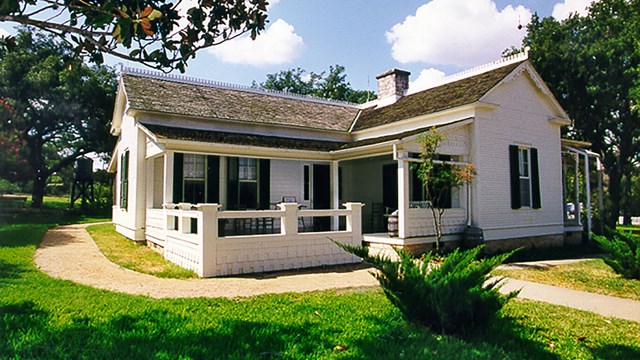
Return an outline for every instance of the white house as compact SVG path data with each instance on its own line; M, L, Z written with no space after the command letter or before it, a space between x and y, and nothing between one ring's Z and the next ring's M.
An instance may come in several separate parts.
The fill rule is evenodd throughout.
M494 249L528 245L562 245L565 228L561 139L561 127L570 124L570 120L525 56L514 56L458 74L429 89L407 95L409 72L392 70L378 76L378 99L362 105L331 101L133 69L122 69L111 132L119 139L109 166L117 174L113 220L119 233L163 250L165 257L204 276L214 276L316 266L357 261L327 239L381 247L395 244L417 252L429 249L434 241L430 209L425 208L423 192L410 165L419 151L416 136L434 126L448 138L437 151L447 160L474 164L478 174L470 185L453 191L446 202L444 240L451 243L460 239L467 225L482 229L487 246ZM386 235L387 216L398 209L398 237Z

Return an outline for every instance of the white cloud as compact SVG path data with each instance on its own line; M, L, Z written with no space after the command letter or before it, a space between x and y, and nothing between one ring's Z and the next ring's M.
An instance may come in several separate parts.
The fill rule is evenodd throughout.
M11 34L7 31L1 28L0 29L0 37L5 37L10 35Z
M387 41L392 45L392 57L401 63L418 62L465 67L477 65L498 59L504 49L514 46L519 46L526 32L524 28L531 18L532 12L521 5L515 8L510 5L501 10L497 9L494 0L433 0L419 7L414 15L410 15L401 23L395 25L386 34ZM517 27L520 22L524 26L521 31Z
M440 83L446 77L445 73L437 69L433 68L423 69L415 80L411 82L409 88L408 93L414 93L432 87L432 86Z
M294 27L282 19L278 19L254 40L247 36L229 41L209 49L217 58L227 63L244 64L256 66L281 64L289 62L299 56L304 47L304 42L302 37L295 33Z
M582 16L588 15L588 8L594 0L564 0L563 2L555 4L553 10L552 15L555 19L559 20L563 20L568 18L571 13L577 13Z

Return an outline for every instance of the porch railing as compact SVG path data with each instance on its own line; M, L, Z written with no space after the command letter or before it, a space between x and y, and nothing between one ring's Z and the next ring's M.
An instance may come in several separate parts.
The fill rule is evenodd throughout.
M345 203L345 209L327 210L301 210L296 203L283 203L278 205L279 210L221 211L219 204L165 204L162 209L147 209L147 225L153 225L153 240L164 245L164 257L180 266L193 270L201 277L220 276L291 269L358 262L358 258L345 252L335 245L330 239L353 245L360 245L362 240L361 212L363 203ZM258 225L257 219L271 219L276 226L272 228L275 233L266 233L224 236L225 232L221 230L221 225L230 221L245 220ZM301 217L309 219L321 217L329 217L333 219L332 230L299 232L299 221ZM339 230L337 218L344 218L344 230ZM162 230L159 225L158 218L162 219Z

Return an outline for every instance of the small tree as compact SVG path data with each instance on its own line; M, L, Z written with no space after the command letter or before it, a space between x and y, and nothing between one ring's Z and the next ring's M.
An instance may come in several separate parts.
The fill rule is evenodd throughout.
M425 196L428 206L432 213L436 239L436 251L439 250L442 233L442 218L446 209L443 205L445 197L449 196L452 190L472 181L476 174L475 168L472 163L462 166L455 165L451 162L438 160L436 152L439 146L447 137L437 132L436 128L431 128L430 130L419 135L417 139L421 149L420 155L421 161L417 168L417 173L418 177L421 181L425 191Z

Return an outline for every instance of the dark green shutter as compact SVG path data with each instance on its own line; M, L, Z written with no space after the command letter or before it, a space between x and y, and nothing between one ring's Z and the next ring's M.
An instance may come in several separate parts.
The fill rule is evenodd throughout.
M540 184L539 177L538 152L536 148L530 148L531 165L530 163L531 169L532 203L532 208L537 209L541 208Z
M220 161L218 156L207 156L207 203L219 203L219 165Z
M259 169L258 184L259 188L258 192L259 196L258 203L258 209L266 210L270 208L270 159L259 159Z
M238 205L238 158L234 157L228 157L227 160L227 202L226 209L231 210L237 209Z
M183 181L184 153L174 153L174 160L173 183L173 203L179 203L183 201Z
M510 145L509 148L510 174L511 198L511 209L517 209L521 208L520 195L520 184L519 179L520 175L519 170L519 149L517 145Z

